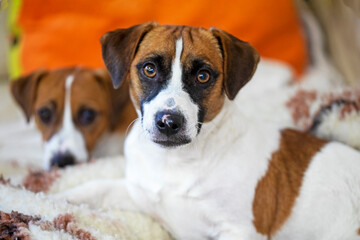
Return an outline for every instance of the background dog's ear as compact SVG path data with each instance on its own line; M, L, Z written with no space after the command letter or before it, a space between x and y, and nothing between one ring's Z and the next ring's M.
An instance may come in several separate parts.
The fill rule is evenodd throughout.
M41 78L47 74L47 71L43 70L39 70L28 75L19 77L18 79L12 81L10 87L11 92L14 98L25 114L27 122L29 122L31 118L33 111L34 104L35 102L37 89Z
M111 75L114 87L118 88L126 78L128 74L130 69L130 65L135 56L138 46L143 38L157 23L150 22L124 29L120 29L104 34L100 39L102 47L102 57L105 64L107 68Z
M218 40L223 57L224 86L225 91L229 99L232 100L235 98L239 90L250 80L253 75L255 71L260 58L258 53L249 43L242 41L220 29L212 28L211 30L213 34Z
M110 131L114 130L119 122L120 121L122 121L121 117L123 112L127 110L127 106L131 100L130 97L129 90L129 86L127 81L124 82L118 89L114 89L110 75L106 69L96 69L94 71L96 79L101 82L104 87L106 88L109 93L108 95L110 99L111 108L111 112L109 117L110 127ZM132 107L131 103L130 104Z

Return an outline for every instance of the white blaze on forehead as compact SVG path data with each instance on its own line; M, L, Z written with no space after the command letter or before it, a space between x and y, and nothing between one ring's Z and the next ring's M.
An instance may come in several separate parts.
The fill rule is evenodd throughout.
M69 130L73 128L74 128L73 121L72 122L71 103L71 87L74 80L74 76L72 75L71 75L66 79L65 86L65 102L64 106L63 123L63 128Z
M186 121L185 132L191 140L193 138L197 135L197 126L198 118L197 120L198 112L199 108L192 100L189 94L183 89L182 74L181 55L183 51L183 41L181 37L180 39L176 40L175 47L175 56L172 65L172 73L171 77L168 82L166 87L158 93L158 95L149 102L143 104L143 126L149 135L155 134L156 130L155 121L155 116L158 112L163 111L170 110L174 109L184 115ZM168 104L170 100L172 104Z
M71 89L75 76L71 75L66 78L65 86L65 90L64 109L61 129L51 137L49 141L45 142L44 147L44 155L43 162L45 170L50 168L51 160L55 155L67 153L73 155L75 162L82 162L87 161L88 157L88 153L86 149L86 145L83 137L81 133L76 128L73 121L71 106Z
M183 50L183 43L182 38L181 38L176 41L175 57L172 66L172 76L169 82L167 89L178 91L182 90L182 73L181 60L180 62L182 52Z

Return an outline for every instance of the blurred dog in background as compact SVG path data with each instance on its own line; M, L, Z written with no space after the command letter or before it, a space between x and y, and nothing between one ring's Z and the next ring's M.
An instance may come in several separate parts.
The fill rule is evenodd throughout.
M44 169L48 170L53 167L61 167L87 161L92 157L99 157L120 154L123 149L124 134L132 121L137 117L129 97L127 84L116 90L114 89L109 75L105 69L69 68L50 71L40 70L13 81L11 85L11 92L14 98L23 111L28 122L34 116L36 125L42 135L44 143L43 165Z

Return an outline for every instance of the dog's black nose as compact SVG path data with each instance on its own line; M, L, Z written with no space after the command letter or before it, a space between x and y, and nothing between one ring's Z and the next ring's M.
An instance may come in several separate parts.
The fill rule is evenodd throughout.
M58 154L54 156L51 160L51 167L57 167L62 168L66 166L75 164L75 160L74 156L68 153L64 153L66 154Z
M156 126L160 132L168 136L176 134L183 127L185 119L183 115L179 113L167 112L158 112L155 117L155 120Z

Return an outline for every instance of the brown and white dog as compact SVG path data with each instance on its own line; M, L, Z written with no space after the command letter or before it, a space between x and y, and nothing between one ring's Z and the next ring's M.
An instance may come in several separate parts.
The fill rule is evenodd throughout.
M250 45L219 29L207 29L185 26L162 26L155 23L148 23L107 33L102 39L103 57L116 87L130 80L130 93L139 117L125 142L126 178L117 180L96 180L59 195L75 202L86 202L93 205L106 207L113 205L146 213L158 220L177 239L215 239L222 240L285 239L360 240L360 152L340 143L327 142L307 134L287 129L279 129L265 122L249 121L240 112L232 101L241 88L251 79L260 57Z
M110 77L105 69L68 68L51 71L38 71L13 81L11 85L11 91L14 98L23 110L28 122L34 115L35 122L42 135L44 143L43 165L46 170L54 166L60 167L86 161L93 157L98 157L117 154L121 153L124 134L131 121L135 119L136 115L129 97L128 88L126 84L118 90L114 90Z

